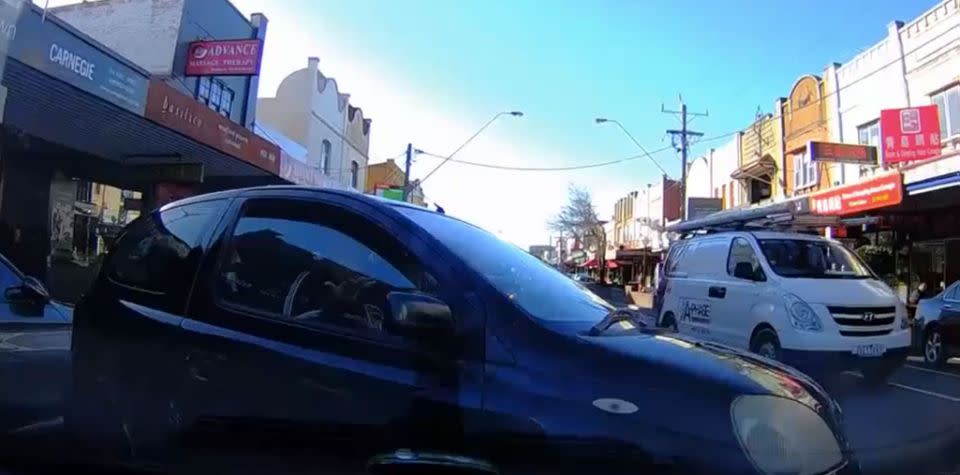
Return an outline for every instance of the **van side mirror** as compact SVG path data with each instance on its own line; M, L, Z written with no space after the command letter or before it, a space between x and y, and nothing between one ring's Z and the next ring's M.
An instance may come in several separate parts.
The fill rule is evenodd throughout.
M734 271L734 277L747 280L756 281L762 280L762 276L759 272L755 272L753 267L750 263L744 262L740 262L736 264Z
M452 333L455 327L451 310L446 303L434 297L412 292L390 292L387 296L390 309L390 324L401 334L425 336Z

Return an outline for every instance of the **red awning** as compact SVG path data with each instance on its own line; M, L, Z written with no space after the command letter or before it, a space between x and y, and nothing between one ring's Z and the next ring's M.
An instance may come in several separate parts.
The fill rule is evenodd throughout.
M594 268L598 267L598 262L596 258L593 258L589 260L582 266L589 268Z
M607 260L607 262L606 264L608 269L614 269L619 267L616 261L614 260Z

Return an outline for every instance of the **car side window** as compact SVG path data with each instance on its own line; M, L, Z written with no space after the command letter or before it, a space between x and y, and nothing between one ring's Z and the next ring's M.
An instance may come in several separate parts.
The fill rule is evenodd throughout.
M130 226L119 239L110 261L107 275L114 282L134 289L157 294L164 294L183 284L186 275L191 275L189 255L209 229L212 220L220 215L227 200L209 200L167 209L141 217Z
M750 264L753 271L754 275L760 275L762 271L758 257L753 248L747 240L741 237L736 237L732 241L728 257L727 268L727 273L733 277L737 264L745 262Z
M406 291L436 294L438 283L403 246L380 228L360 217L341 209L316 203L287 200L258 200L247 203L236 225L224 260L217 274L217 293L221 302L268 317L321 328L341 328L363 333L389 331L385 324L389 309L387 297L391 291Z
M948 288L944 295L944 299L949 300L954 300L952 301L960 300L960 285L954 284L952 287Z
M664 266L667 276L684 270L681 264L683 255L688 252L697 243L689 242L677 243L674 248L668 253L668 259Z

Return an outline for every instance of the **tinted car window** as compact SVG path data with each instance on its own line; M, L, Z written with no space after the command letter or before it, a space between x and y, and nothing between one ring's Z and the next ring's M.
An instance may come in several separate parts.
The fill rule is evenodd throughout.
M165 293L181 283L190 252L198 244L214 218L219 216L225 205L225 200L212 200L189 204L156 212L138 219L120 238L110 263L109 276L112 280L126 286L157 293Z
M399 211L421 226L485 279L499 292L535 318L553 321L599 321L614 307L583 286L524 250L482 229L458 220L433 212L405 207L396 207Z
M335 326L364 331L383 331L387 307L387 294L394 290L435 292L438 283L414 259L381 229L347 212L318 204L290 201L266 200L248 204L236 225L228 252L218 275L218 293L223 303L239 306L257 313L312 326Z

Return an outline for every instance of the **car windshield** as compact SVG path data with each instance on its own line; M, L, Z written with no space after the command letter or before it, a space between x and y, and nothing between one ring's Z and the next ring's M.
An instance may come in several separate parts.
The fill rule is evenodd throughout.
M586 287L541 261L534 256L482 229L458 220L436 213L405 207L396 208L425 229L481 275L502 294L535 318L550 321L599 321L612 309L612 305L592 292Z
M772 270L780 276L791 278L851 279L862 279L874 277L869 268L861 262L857 256L837 242L802 239L759 239L759 243L763 253Z

